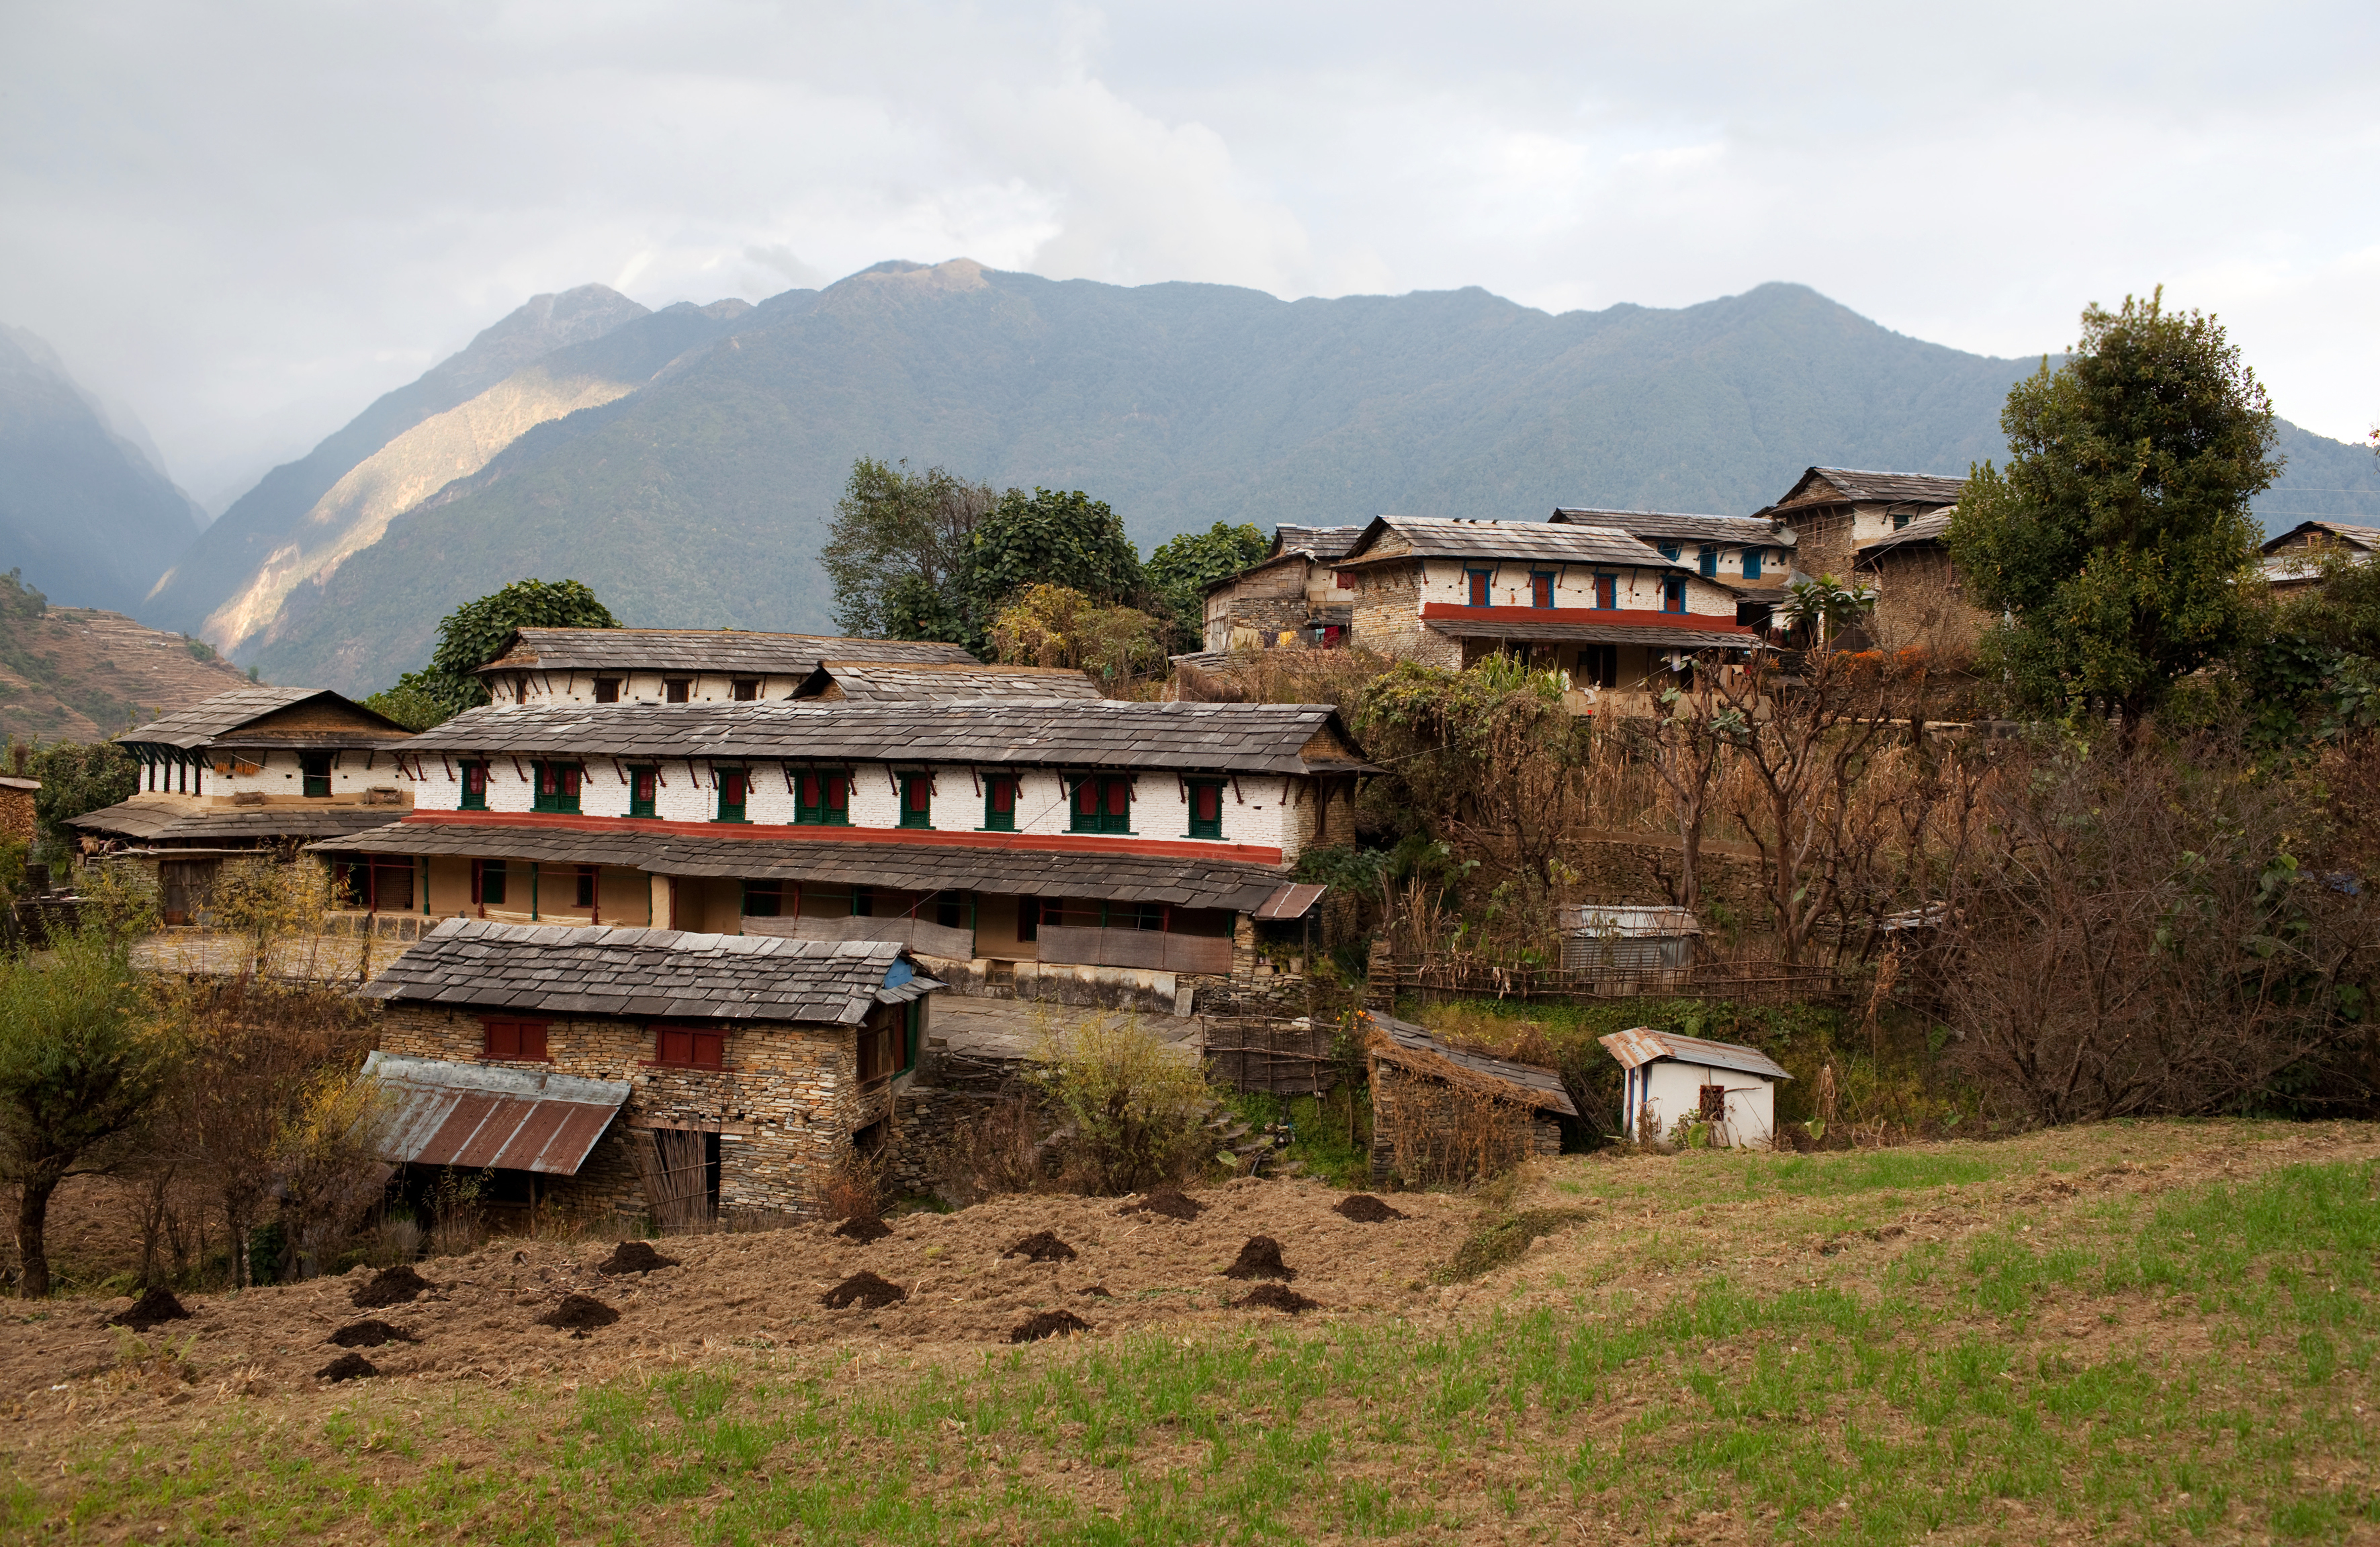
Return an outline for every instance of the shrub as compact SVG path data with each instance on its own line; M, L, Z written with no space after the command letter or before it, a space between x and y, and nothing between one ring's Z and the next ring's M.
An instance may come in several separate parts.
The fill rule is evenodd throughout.
M1209 1151L1204 1126L1217 1101L1197 1066L1141 1026L1136 1017L1091 1016L1062 1034L1045 1032L1028 1078L1061 1125L1060 1163L1062 1177L1077 1191L1099 1197L1140 1192L1161 1182L1180 1180L1195 1173Z

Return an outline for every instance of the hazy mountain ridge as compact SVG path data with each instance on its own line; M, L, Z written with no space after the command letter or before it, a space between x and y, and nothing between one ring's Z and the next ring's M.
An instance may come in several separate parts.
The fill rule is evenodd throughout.
M137 611L163 627L192 632L262 569L298 525L341 478L416 424L461 405L528 365L568 346L599 338L621 325L649 314L649 309L599 284L533 297L413 382L383 395L303 457L274 469L233 504L156 585Z
M934 267L885 263L825 288L774 297L673 356L638 391L541 423L389 523L381 538L296 589L248 658L277 678L368 689L423 658L436 618L453 605L528 573L586 579L630 623L764 627L825 627L830 597L814 559L851 460L865 454L941 464L998 482L1086 488L1112 503L1143 544L1216 519L1342 523L1387 510L1537 519L1557 502L1747 512L1775 497L1811 462L1956 473L2002 448L1997 422L2008 385L2038 361L1982 358L1890 333L1803 287L1781 284L1672 311L1631 306L1551 316L1476 290L1290 302L1232 286L1173 284L1130 288L989 271L964 260ZM2322 498L2355 509L2380 508L2369 454L2290 429L2289 483L2356 490Z
M22 567L27 582L68 604L129 610L139 603L157 576L199 537L205 515L161 469L143 428L126 422L76 381L50 345L24 330L0 326L0 569Z

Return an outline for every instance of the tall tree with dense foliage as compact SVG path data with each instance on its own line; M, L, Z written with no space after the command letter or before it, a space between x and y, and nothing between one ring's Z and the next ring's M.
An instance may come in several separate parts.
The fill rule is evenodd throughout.
M2160 290L2144 300L2128 297L2119 311L2086 308L2082 340L2062 366L2042 368L2011 390L2001 421L2011 449L2005 469L1986 462L1971 476L1952 522L1949 542L1972 602L2010 620L1986 640L1985 670L2001 673L2033 707L2119 715L2131 727L2160 703L2175 680L2226 653L2244 636L2253 604L2250 591L2260 532L2249 503L2277 477L2275 417L2264 390L2213 316L2166 311Z
M80 743L62 741L33 751L25 761L24 774L39 780L42 786L35 796L35 809L44 846L51 853L71 849L74 834L64 825L69 820L125 800L139 790L140 768L129 753L113 742Z
M551 582L527 578L456 608L440 622L437 645L426 668L405 674L394 688L364 700L366 704L414 728L428 728L419 723L433 709L441 720L491 701L483 682L472 674L496 657L515 629L527 627L619 628L620 623L589 587L574 579Z
M173 1061L167 1040L159 1029L149 993L128 961L128 942L96 926L61 939L46 953L19 955L0 963L0 1179L18 1188L17 1238L22 1274L18 1293L27 1299L46 1297L52 1282L45 1241L46 1213L57 1188L73 1175L106 1171L121 1158L120 1148L141 1122L165 1084Z
M1195 642L1204 634L1204 595L1207 586L1237 574L1264 559L1270 545L1265 534L1251 523L1231 524L1219 521L1204 532L1185 532L1170 539L1154 550L1146 565L1148 579L1184 637Z
M864 457L854 464L820 558L835 587L835 625L847 637L961 640L967 632L960 579L977 527L999 498L988 485L964 480L938 466L915 474L906 466Z
M1060 492L1037 488L1029 497L1018 489L1008 490L975 530L965 566L964 589L974 617L987 624L1013 596L1028 586L1048 584L1068 588L1104 606L1138 606L1148 586L1139 554L1111 507L1080 491Z

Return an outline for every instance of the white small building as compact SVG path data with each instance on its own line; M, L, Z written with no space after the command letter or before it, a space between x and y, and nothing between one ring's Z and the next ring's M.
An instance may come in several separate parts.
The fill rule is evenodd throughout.
M1666 1141L1682 1119L1707 1125L1708 1141L1715 1147L1767 1148L1775 1136L1775 1083L1792 1077L1756 1049L1638 1027L1598 1039L1623 1069L1621 1116L1624 1134L1632 1138L1645 1132Z

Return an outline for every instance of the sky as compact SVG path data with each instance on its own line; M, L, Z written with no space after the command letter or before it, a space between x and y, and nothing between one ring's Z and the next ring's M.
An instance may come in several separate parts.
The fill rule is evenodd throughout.
M1232 283L1291 297L1479 286L1548 311L1692 304L1775 280L1800 281L1899 332L1985 354L2027 356L2070 344L2082 306L2163 285L2168 303L2218 313L2288 419L2343 440L2380 424L2380 6L2362 4L766 4L750 1L21 3L0 7L0 320L47 338L86 385L143 420L176 477L212 509L533 294L600 280L652 307L820 285L881 260L961 257L1059 278Z

